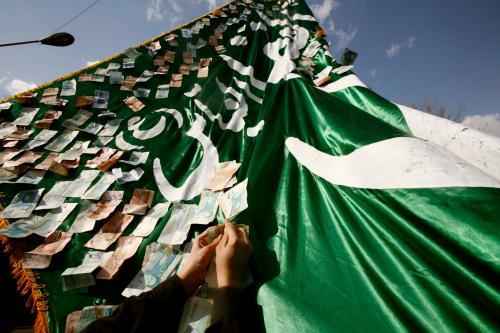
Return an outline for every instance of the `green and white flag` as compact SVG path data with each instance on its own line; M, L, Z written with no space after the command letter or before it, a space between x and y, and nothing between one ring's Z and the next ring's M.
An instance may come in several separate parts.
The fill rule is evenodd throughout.
M162 253L176 253L156 277L164 279L174 268L181 255L159 241L175 237L175 246L198 227L189 222L207 202L219 202L218 195L205 192L214 186L219 193L245 181L248 207L235 218L236 223L248 225L254 250L250 266L253 282L245 292L245 327L251 331L300 332L499 331L500 296L500 139L386 100L364 85L351 68L334 61L318 23L303 0L281 1L236 1L188 24L95 65L8 100L12 104L2 112L0 160L4 163L24 156L21 147L45 128L58 131L58 135L32 149L44 155L36 161L25 161L17 168L1 168L2 205L6 207L19 192L44 188L43 202L78 203L56 230L78 230L64 250L53 257L49 267L36 271L49 308L44 312L52 332L64 331L67 315L95 303L118 304L123 291L140 271L144 257L161 259ZM132 259L127 260L114 280L95 280L93 286L62 291L61 274L68 267L78 267L91 248L85 246L92 237L103 238L109 228L128 236L136 231L144 240ZM48 213L36 209L15 227L5 227L4 235L24 237ZM52 158L38 184L18 184L15 178ZM31 234L23 251L30 251L44 240ZM134 189L154 191L152 198L135 198ZM103 248L112 252L117 245L112 237ZM53 88L65 91L70 81L72 94L58 94ZM179 233L164 236L175 222ZM90 188L95 200L81 199ZM57 158L70 150L71 159ZM215 222L224 218L220 206ZM58 119L53 117L54 110L63 111ZM214 217L209 206L203 214ZM131 213L122 212L126 204ZM222 184L214 184L214 175Z

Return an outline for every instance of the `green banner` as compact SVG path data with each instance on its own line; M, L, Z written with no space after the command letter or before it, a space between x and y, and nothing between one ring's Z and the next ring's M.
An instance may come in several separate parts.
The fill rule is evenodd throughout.
M249 226L254 252L249 268L254 282L245 291L247 317L252 331L289 332L499 331L500 228L497 221L500 214L500 140L389 102L365 86L349 67L334 61L322 30L304 1L288 1L235 1L221 9L115 57L34 90L35 96L21 95L2 104L2 203L11 226L0 230L0 234L26 240L23 251L28 252L40 245L55 225L57 230L73 233L64 250L51 256L48 267L34 270L48 300L47 316L51 332L64 332L68 314L90 305L117 304L123 300L122 294L140 270L149 244L162 244L166 229L178 209L189 229L189 209L201 207L200 199L224 161L241 163L234 186L211 191L220 196L247 180L248 207L233 220ZM144 217L137 213L127 214L135 188L153 191L152 201L146 204L149 213L157 204L170 203L150 234L145 234L136 253L125 261L113 279L97 279L99 269L90 272L95 285L71 289L62 275L69 268L78 267L89 250L115 251L117 242L103 249L88 247L90 240L120 218L122 236L132 236ZM44 188L33 208L25 195L20 206L14 206L17 194ZM62 198L55 210L36 209L41 203ZM104 189L119 197L118 204L103 203ZM206 227L192 224L184 244ZM91 218L101 214L100 201L111 212L104 218ZM220 204L214 224L227 217ZM65 189L47 199L44 194L64 185ZM36 166L47 158L46 167Z

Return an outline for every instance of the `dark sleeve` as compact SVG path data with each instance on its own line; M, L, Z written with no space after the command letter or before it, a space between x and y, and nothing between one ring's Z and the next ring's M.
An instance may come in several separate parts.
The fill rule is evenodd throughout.
M227 333L240 332L240 328L239 324L241 315L240 310L241 309L240 300L241 291L239 289L232 287L225 287L217 290L215 294L213 316L212 320L214 320L213 324L206 330L206 333L211 333L220 332Z
M177 330L185 302L189 297L176 274L150 291L139 295L130 297L117 307L111 316L99 319L90 324L83 332L87 333L100 332L151 332L155 331L170 332L177 332Z

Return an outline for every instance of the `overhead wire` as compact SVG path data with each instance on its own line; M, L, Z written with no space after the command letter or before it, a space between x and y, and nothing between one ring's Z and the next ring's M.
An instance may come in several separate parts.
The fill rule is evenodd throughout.
M82 15L89 10L95 5L102 0L96 0L93 2L88 6L72 18L62 25L53 31L52 33L58 32L58 31L74 21Z

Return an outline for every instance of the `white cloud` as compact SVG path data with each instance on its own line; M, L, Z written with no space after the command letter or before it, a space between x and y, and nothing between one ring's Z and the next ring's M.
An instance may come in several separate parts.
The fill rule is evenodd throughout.
M162 0L149 0L146 9L146 18L148 22L158 22L162 20L164 16L165 12L164 13L163 7Z
M182 7L177 3L177 0L168 0L169 3L172 9L177 13L182 13L183 11Z
M373 77L375 77L377 73L377 69L372 69L369 71L369 75Z
M31 89L36 87L37 85L33 82L28 82L18 79L13 79L4 87L7 92L12 95Z
M320 22L322 24L329 16L332 10L338 7L341 4L336 0L323 0L323 4L314 4L310 6L310 8L314 15Z
M416 42L416 37L409 37L406 42L405 45L408 49L410 49L414 47Z
M337 28L332 18L327 21L327 31L331 32L332 36L334 36L333 41L335 50L340 51L345 49L352 41L355 37L357 33L357 28L354 28L352 24L350 24L347 30L341 29L337 29Z
M393 43L395 42L391 43L390 47L386 50L386 54L388 58L392 58L396 56L400 51L401 49L401 45L398 43Z
M461 123L467 126L482 131L486 133L500 137L500 112L495 114L479 115L466 116Z

